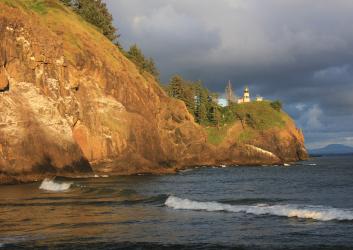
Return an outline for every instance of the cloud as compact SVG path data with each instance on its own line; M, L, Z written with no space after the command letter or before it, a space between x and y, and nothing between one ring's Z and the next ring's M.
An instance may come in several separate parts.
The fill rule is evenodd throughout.
M324 69L319 70L314 72L313 77L315 80L324 81L334 81L341 80L352 79L351 65L349 65L345 64L347 65L329 67Z
M276 0L162 0L105 0L114 16L116 24L122 36L120 40L125 48L134 43L138 43L146 55L154 57L161 72L161 78L165 83L173 73L180 73L186 78L194 80L201 79L212 91L223 92L227 81L232 80L237 93L240 94L244 85L249 85L253 95L259 94L267 98L283 100L286 109L304 129L308 144L317 144L340 140L353 135L353 91L353 33L350 26L353 21L353 0L322 0L319 5L317 1L295 0L280 1Z
M303 111L306 107L307 106L303 103L299 103L295 105L295 108L299 111Z
M304 129L309 131L321 129L323 128L323 125L321 121L320 120L323 113L321 109L320 109L318 105L313 105L313 106L304 111L303 111L305 108L305 106L300 106L301 110L303 112L300 118L299 119L299 123L303 125L302 126Z

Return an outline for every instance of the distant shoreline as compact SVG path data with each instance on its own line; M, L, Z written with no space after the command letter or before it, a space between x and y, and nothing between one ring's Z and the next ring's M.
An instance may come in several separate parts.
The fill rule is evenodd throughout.
M335 156L353 156L353 153L332 153L330 154L309 154L309 157L318 158L316 157L320 157Z

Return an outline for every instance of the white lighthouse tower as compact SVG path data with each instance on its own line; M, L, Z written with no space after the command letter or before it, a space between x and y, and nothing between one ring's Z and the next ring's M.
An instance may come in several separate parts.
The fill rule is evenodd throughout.
M246 103L250 102L251 101L250 96L249 89L247 86L244 91L243 102Z
M244 90L244 92L243 97L238 99L237 103L239 104L243 103L247 103L251 102L250 93L249 94L249 89L247 86Z

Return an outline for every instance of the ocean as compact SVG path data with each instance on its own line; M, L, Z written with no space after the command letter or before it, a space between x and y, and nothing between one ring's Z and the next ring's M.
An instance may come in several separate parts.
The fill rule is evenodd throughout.
M285 166L240 167L234 166L201 167L184 171L174 175L102 176L94 176L82 178L57 178L36 183L17 185L0 186L0 249L256 249L353 249L353 156L343 156L341 157L321 157Z

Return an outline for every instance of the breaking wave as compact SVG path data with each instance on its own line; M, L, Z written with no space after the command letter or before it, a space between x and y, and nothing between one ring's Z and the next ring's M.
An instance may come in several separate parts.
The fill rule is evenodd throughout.
M61 183L58 183L51 179L46 178L46 179L43 180L39 188L40 189L48 191L59 192L69 190L72 184L72 183L65 182Z
M265 204L249 205L233 205L225 204L217 202L200 202L187 199L184 199L173 196L169 196L164 205L174 209L191 210L200 210L212 212L213 211L221 211L239 213L245 213L257 215L270 215L288 217L294 217L307 219L311 219L323 221L338 220L353 220L353 211L320 206L294 205L269 205Z
M109 178L109 175L98 175L96 174L92 177L95 178Z

